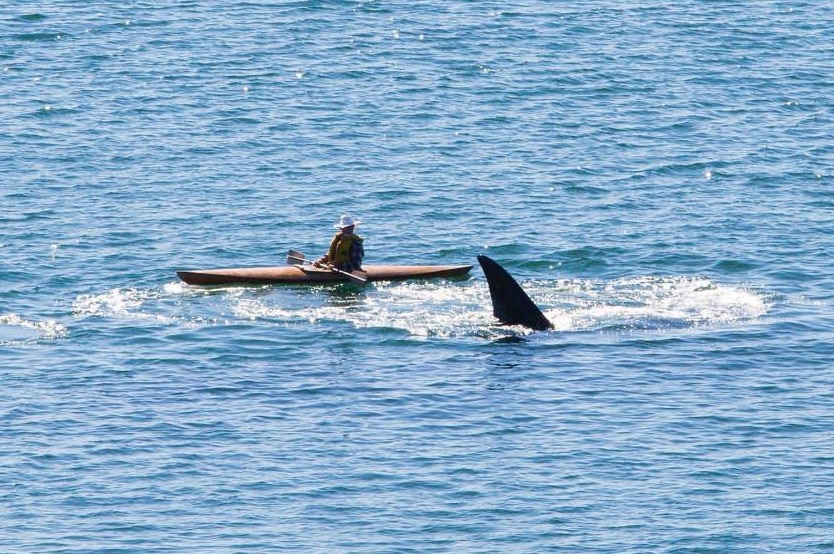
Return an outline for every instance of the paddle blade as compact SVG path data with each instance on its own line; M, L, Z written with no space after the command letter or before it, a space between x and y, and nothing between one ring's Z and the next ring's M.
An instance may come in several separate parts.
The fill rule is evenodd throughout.
M290 249L287 256L287 265L301 265L307 261L304 253Z
M487 256L479 255L477 258L487 279L493 306L493 314L501 323L511 325L521 325L536 330L552 329L552 325L549 321L521 287L505 269Z

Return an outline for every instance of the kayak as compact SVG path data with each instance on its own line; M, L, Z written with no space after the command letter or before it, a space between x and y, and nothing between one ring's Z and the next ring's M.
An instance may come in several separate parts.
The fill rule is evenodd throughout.
M298 283L330 283L347 282L351 280L350 275L323 268L316 268L311 266L290 265L286 266L208 269L202 270L177 271L177 275L187 284L204 286L209 285ZM466 275L471 269L473 265L365 265L362 271L353 272L353 275L369 281L396 281L412 279L442 278Z

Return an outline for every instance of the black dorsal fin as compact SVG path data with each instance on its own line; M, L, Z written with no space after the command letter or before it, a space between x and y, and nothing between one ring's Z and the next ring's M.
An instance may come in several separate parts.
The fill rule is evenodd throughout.
M515 325L521 325L536 330L552 329L552 325L549 321L521 287L505 269L487 256L479 255L477 258L487 279L493 306L493 314L502 324Z

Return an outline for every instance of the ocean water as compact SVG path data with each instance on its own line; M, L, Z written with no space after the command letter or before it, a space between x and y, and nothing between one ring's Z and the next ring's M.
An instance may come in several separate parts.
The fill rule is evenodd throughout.
M92 2L10 0L0 5L0 551L12 553L501 552L639 553L834 552L834 258L834 7L813 1L547 2L334 1ZM367 264L473 263L468 278L350 285L199 288L178 282L176 269L284 264L288 248L322 254L342 212L361 218ZM485 280L474 258L483 252L508 268L555 325L551 332L496 326Z

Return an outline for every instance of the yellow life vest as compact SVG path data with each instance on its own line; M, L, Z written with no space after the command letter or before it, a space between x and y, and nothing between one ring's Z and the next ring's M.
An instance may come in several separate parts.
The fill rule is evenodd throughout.
M364 253L362 245L363 239L358 234L344 235L340 232L335 235L332 240L328 252L328 261L335 266L350 265L361 266L362 257Z

